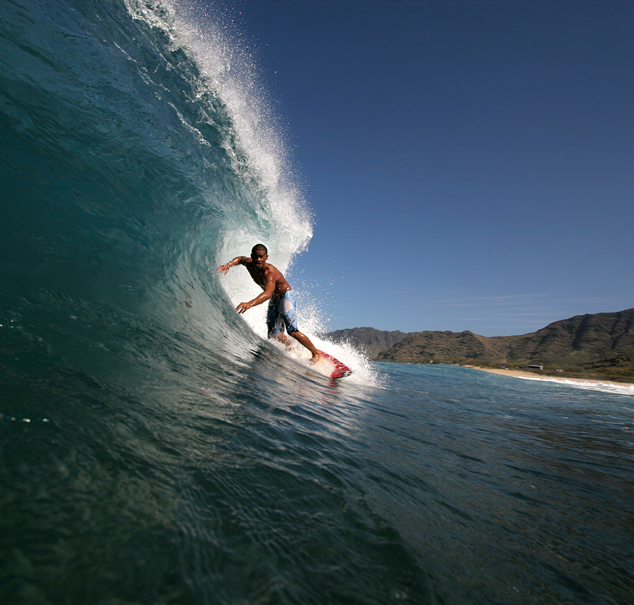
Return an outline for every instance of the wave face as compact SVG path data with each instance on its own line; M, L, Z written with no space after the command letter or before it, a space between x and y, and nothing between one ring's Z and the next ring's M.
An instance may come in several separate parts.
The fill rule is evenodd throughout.
M2 151L1 179L4 216L2 227L2 304L8 315L4 321L18 323L23 333L39 340L43 356L54 350L75 367L93 371L102 364L104 347L117 346L122 336L130 343L130 331L156 328L171 333L176 330L218 349L227 330L236 333L238 324L217 279L210 276L217 258L230 258L262 240L276 253L271 257L285 270L294 254L305 247L312 234L311 219L288 175L287 162L272 119L260 97L253 69L222 32L222 26L208 20L198 32L190 14L180 14L174 5L130 0L95 2L16 2L3 9L1 105Z

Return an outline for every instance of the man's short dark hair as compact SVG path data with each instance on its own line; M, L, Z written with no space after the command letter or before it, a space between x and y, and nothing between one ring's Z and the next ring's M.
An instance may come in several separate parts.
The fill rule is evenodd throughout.
M268 255L268 251L266 247L262 244L256 244L252 249L251 253L253 254L254 253L259 250L264 252L265 255Z

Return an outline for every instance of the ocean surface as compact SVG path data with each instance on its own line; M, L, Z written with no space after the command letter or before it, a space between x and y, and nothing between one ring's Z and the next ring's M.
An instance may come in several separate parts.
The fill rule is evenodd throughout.
M283 134L250 49L228 9L156 0L1 0L0 33L0 602L7 605L276 604L631 603L634 599L634 394L631 387L521 380L452 366L371 363L353 348L325 341L318 300L309 299L293 275L293 260L311 240L313 217L295 177ZM300 328L355 370L351 377L335 383L307 364L300 351L284 352L264 339L262 307L238 317L234 305L258 293L240 267L221 277L214 268L261 241L271 248L271 261L287 273L299 297Z

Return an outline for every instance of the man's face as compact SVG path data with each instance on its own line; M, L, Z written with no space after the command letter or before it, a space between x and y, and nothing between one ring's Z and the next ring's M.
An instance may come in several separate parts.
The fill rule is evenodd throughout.
M268 258L268 254L265 254L263 250L257 250L252 252L251 258L253 262L257 268L262 268L266 262Z

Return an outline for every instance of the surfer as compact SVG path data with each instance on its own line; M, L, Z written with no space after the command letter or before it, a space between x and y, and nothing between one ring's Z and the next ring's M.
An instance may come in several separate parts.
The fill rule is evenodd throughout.
M262 244L257 244L252 249L250 257L239 256L216 269L226 275L231 267L239 265L245 266L255 283L262 288L263 292L251 301L240 303L235 310L241 315L251 308L268 300L267 324L268 338L275 338L284 344L288 349L292 343L282 331L285 327L288 334L309 350L312 356L311 363L316 363L321 360L322 354L312 343L309 338L298 330L297 325L295 297L291 287L279 270L271 264L267 263L268 255L268 249Z

